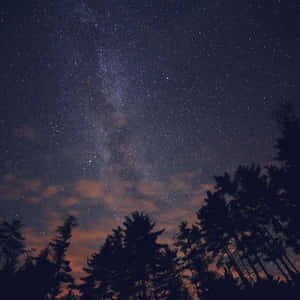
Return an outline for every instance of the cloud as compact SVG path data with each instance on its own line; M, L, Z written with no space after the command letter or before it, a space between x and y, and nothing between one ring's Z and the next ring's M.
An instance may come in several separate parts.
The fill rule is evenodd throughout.
M68 214L76 216L80 226L74 229L71 246L68 254L77 282L83 274L82 268L85 264L87 257L97 250L110 232L124 221L124 217L137 210L147 212L157 224L157 229L166 229L159 242L172 244L174 236L181 221L195 222L196 218L196 212L203 202L207 190L212 189L212 185L203 184L193 185L194 173L182 173L159 181L144 177L132 180L121 177L118 171L122 167L115 163L113 171L97 179L81 179L64 186L48 184L38 179L19 180L12 174L8 173L2 176L2 182L0 189L5 195L17 197L25 193L27 201L36 206L41 216L39 230L36 225L26 229L27 244L37 249L42 249L55 235L56 228L61 225ZM42 202L44 205L35 205ZM174 196L170 201L170 195Z
M104 185L99 181L83 179L78 181L75 185L75 189L78 193L79 191L80 196L87 198L102 198L104 195Z
M185 208L175 208L173 209L167 210L163 212L156 215L156 217L158 220L158 225L166 229L167 233L173 236L178 230L179 224L183 221L187 221L190 223L192 223L196 221L196 216L195 211L188 209L190 208L183 209Z
M42 197L44 198L48 198L52 197L58 193L58 192L61 188L60 186L56 185L49 185L49 187L48 185L44 191L43 190Z
M193 173L191 172L192 173L188 173L178 174L176 175L171 177L169 184L169 188L175 191L177 191L186 192L190 190L191 186L191 181L193 177Z
M86 230L78 229L74 228L72 236L72 241L66 258L70 260L73 274L78 283L81 276L82 278L84 275L83 267L86 265L87 259L90 255L98 250L104 241L107 235L111 233L111 229L105 228L102 226L97 226Z
M16 200L20 198L23 192L21 188L13 183L7 183L3 182L5 183L0 184L0 188L1 200Z
M37 204L41 202L42 198L37 196L31 196L33 197L28 197L27 199L30 203L35 204Z
M39 179L19 179L13 174L6 174L2 176L2 182L0 185L1 198L4 200L20 200L21 198L28 202L33 204L37 204L44 200L48 198L54 197L60 191L62 187L57 185L46 185Z
M111 211L114 211L118 209L119 203L119 196L116 195L112 193L107 193L104 198L104 200L106 204Z
M30 141L34 141L38 139L39 137L39 135L36 129L35 129L31 126L27 124L25 124L20 127L16 128L15 130L17 137L21 137L26 139Z
M2 180L6 182L10 182L15 180L16 178L16 176L15 175L11 173L6 173L8 174L4 174L2 177Z
M24 190L32 192L39 192L42 186L42 185L41 181L37 179L32 179L34 180L25 180L23 183Z
M24 196L30 194L32 197L32 194L40 192L42 188L42 184L40 180L36 179L25 180L19 179L13 174L6 174L2 176L2 183L0 183L0 187L1 199L4 200L18 200L22 197L28 199Z
M202 184L198 187L192 190L191 197L191 205L194 209L195 206L198 210L204 203L204 200L206 196L207 191L211 191L214 189L214 185L212 184Z
M145 196L150 197L157 197L162 195L165 191L166 187L163 183L156 181L152 181L148 179L144 178L138 182L138 184L137 188L140 193Z
M79 204L80 202L78 198L71 196L72 197L63 198L60 200L60 204L65 207L71 207Z
M38 253L44 248L45 248L53 236L48 233L49 232L44 231L38 232L33 229L34 228L29 227L25 227L24 231L24 235L26 240L26 244L28 248L33 249Z

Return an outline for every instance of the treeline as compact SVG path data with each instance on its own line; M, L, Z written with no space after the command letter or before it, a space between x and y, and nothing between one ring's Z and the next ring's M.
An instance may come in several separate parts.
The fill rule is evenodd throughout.
M88 258L80 284L75 284L66 255L76 221L72 216L67 217L62 226L57 227L56 235L40 253L36 254L26 248L21 221L15 220L10 223L2 221L0 225L0 299L27 299L36 300L72 299L89 300L112 299L202 299L206 300L223 299L295 299L295 295L300 294L300 277L296 263L300 250L300 208L299 204L300 144L300 123L289 106L283 106L276 116L281 129L281 137L276 140L276 165L262 167L258 165L239 166L233 174L226 173L215 177L215 185L213 191L208 191L204 203L196 213L197 221L193 224L181 223L172 246L157 242L164 230L155 230L155 224L147 214L136 212L127 217L122 225L112 231L99 250L94 253ZM61 296L63 291L67 295Z

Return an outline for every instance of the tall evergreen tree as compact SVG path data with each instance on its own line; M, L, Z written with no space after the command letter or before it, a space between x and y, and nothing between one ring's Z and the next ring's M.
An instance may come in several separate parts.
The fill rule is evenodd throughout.
M277 185L285 204L285 208L282 212L282 218L285 218L287 222L286 232L289 237L289 244L299 255L300 251L300 236L299 217L300 213L299 190L300 154L300 122L290 104L283 104L277 112L277 121L281 131L281 135L277 140L275 145L277 152L276 159L283 164L278 168L273 167L271 173Z
M11 223L4 221L0 223L0 266L1 270L6 270L10 272L16 272L18 265L18 261L21 255L25 253L25 245L24 238L21 232L23 226L20 220L13 220Z
M238 274L241 282L246 286L247 282L246 277L238 261L242 259L240 252L244 250L241 246L241 242L239 237L237 234L237 227L238 225L232 217L232 216L228 200L219 190L215 192L207 192L207 197L205 200L205 205L197 212L198 223L204 233L204 237L207 248L207 251L212 252L212 256L216 259L217 266L222 266L222 268L228 268Z
M198 296L200 298L203 292L206 288L206 283L210 278L214 276L213 272L209 271L209 265L212 261L211 255L207 251L207 249L204 243L203 234L205 233L196 225L194 225L190 228L188 227L186 222L182 222L179 228L179 232L176 236L176 240L175 245L177 246L180 253L179 259L180 270L183 275L189 282L194 288L195 292Z
M55 239L49 244L50 248L50 252L51 260L55 266L54 279L54 284L51 290L50 295L50 299L53 300L60 294L61 290L63 284L69 284L69 285L73 284L73 278L71 275L70 261L66 259L66 253L69 247L72 234L72 230L76 225L76 221L74 216L68 216L65 221L63 225L58 227L56 231L57 235Z
M20 266L20 258L26 253L25 246L25 242L24 238L22 234L22 230L23 224L18 220L14 220L10 223L3 220L0 224L0 278L1 286L0 293L3 295L7 295L13 299L17 297L18 290L14 287L20 283L18 274Z
M175 253L170 250L167 245L159 244L157 240L164 230L154 231L155 224L146 214L135 212L131 215L126 217L122 227L115 229L112 234L108 236L99 252L94 254L88 262L88 266L84 269L87 274L82 280L83 284L79 286L83 299L170 299L174 293L182 295L186 294L179 276L177 275Z

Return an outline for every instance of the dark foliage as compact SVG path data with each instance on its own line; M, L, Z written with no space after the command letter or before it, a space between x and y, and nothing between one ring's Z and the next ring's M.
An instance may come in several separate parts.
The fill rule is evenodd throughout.
M157 242L157 239L163 231L154 231L155 225L148 216L142 213L135 212L124 220L123 226L113 230L113 232L106 240L100 251L92 255L92 258L88 260L88 267L84 269L88 275L82 279L84 283L78 287L82 294L82 299L124 299L183 299L187 297L187 293L183 286L182 281L176 269L176 252L170 250L168 246Z
M73 283L73 279L70 273L69 261L65 258L66 252L70 244L71 231L75 224L75 217L69 216L65 221L63 225L57 228L57 236L51 243L36 256L32 255L31 251L26 251L23 236L21 231L22 225L19 220L14 220L11 224L6 222L0 223L0 259L1 263L0 274L1 285L2 289L1 293L8 296L4 299L25 299L38 300L55 299L60 293L63 286Z

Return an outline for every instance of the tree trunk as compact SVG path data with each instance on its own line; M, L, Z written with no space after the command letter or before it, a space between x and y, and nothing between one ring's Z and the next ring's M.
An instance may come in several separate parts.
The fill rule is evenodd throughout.
M268 279L271 279L272 277L268 272L261 261L256 252L251 245L250 242L246 244L248 245L247 246L252 254L253 254L257 262L260 266ZM234 233L234 236L239 245L243 248L243 250L247 256L248 261L256 276L259 281L260 279L259 273L257 270L254 263L251 262L250 258L247 253L245 247L238 237L236 233ZM242 232L242 236L245 240L245 236Z
M268 238L267 239L263 231L260 227L257 227L258 230L260 234L266 241L267 246L268 250L268 252L272 253L272 247L273 247L270 241L274 242L274 240L271 234L266 227L264 230L268 236ZM268 255L271 260L276 266L280 272L288 282L289 280L289 279L287 275L283 270L277 261L277 259L281 261L280 257L277 258L272 255ZM287 269L288 273L289 274L290 274L289 269Z
M255 250L255 248L254 250L251 244L251 241L249 241L248 246L250 250L253 254L257 262L265 274L268 279L272 279L272 277L268 272L258 255Z
M244 262L239 253L238 252L239 259L241 263L243 268L246 270L247 274L248 275L250 280L253 282L252 273L250 271L248 265L247 267L247 263L244 263ZM252 268L248 260L248 257L246 257L246 259L250 268ZM258 280L259 280L257 276L255 270L254 272L257 279Z
M291 279L292 278L294 277L294 273L286 263L283 258L283 257L285 254L285 250L286 249L282 248L282 252L283 252L281 256L278 257L278 259L285 268L287 272ZM273 237L272 235L267 228L265 230L268 236L272 243L274 243L275 242ZM267 242L270 248L273 246L269 244L271 243L267 240Z
M296 274L299 274L299 272L297 268L296 267L289 258L287 254L285 252L283 255L284 257L293 269Z
M289 275L292 280L295 276L295 275L294 273L286 263L283 258L284 257L279 257L279 261L280 261L287 271L287 272Z
M248 282L244 276L241 270L240 269L240 268L232 255L232 254L229 249L225 245L224 249L229 258L231 262L238 274L240 278L245 285L248 285Z
M273 261L272 259L273 262L284 277L286 280L287 281L289 281L289 277L287 275L281 267L276 260L275 258Z

